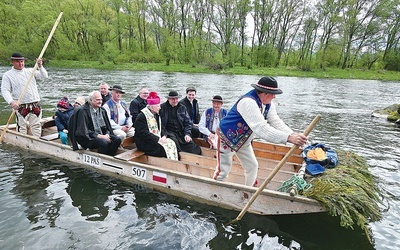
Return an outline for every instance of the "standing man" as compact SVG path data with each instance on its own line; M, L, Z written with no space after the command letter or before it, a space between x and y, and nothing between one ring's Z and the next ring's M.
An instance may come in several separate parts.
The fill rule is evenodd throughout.
M74 113L69 120L69 135L73 146L73 150L78 150L78 142L83 148L98 149L99 153L105 154L113 156L116 152L121 143L121 139L117 136L113 134L113 131L106 111L101 107L102 99L101 95L99 91L94 91L89 94L89 101L84 104L83 106L76 108Z
M307 141L307 137L302 133L294 133L278 116L273 100L277 94L283 93L278 87L277 81L273 78L268 76L260 79L257 84L250 84L254 89L242 96L232 107L225 118L221 120L218 132L219 140L220 144L217 151L217 167L214 175L214 179L219 180L223 180L227 177L232 165L232 160L234 153L238 157L242 166L245 170L245 184L251 186L255 185L258 169L258 163L252 147L251 142L254 139L255 135L259 138L275 143L285 144L289 142L302 147Z
M180 103L182 103L186 108L192 123L192 126L191 133L194 138L198 138L200 137L200 133L198 127L198 125L200 121L200 116L198 102L196 98L196 88L192 87L188 87L186 90L186 97L181 100Z
M138 115L141 111L141 110L147 106L147 98L149 94L149 90L147 88L143 87L144 88L141 88L137 97L131 101L129 108L131 116L132 116L132 122L135 123L135 121Z
M102 100L102 104L103 106L105 102L106 102L111 98L111 94L109 90L110 87L106 82L102 81L97 82L101 85L99 85L99 90L101 94Z
M123 96L121 95L125 93L120 85L114 85L113 88L110 88L111 92L111 98L102 106L106 111L110 121L114 134L118 136L123 140L127 137L131 137L134 136L135 131L132 125L132 118L129 111L126 103L121 100Z
M30 129L32 135L36 137L41 137L41 125L40 121L42 117L42 110L39 102L40 98L36 82L36 78L42 80L48 78L48 74L46 70L42 65L43 63L42 58L37 59L38 70L32 73L33 69L27 69L24 67L25 59L20 53L17 52L12 54L10 59L13 67L3 75L2 79L1 90L2 95L6 102L16 111L17 131L27 135L28 129ZM26 84L28 85L26 89L25 93L22 92ZM34 75L29 83L28 80L33 73ZM24 95L18 104L18 101L21 95L22 94Z
M166 95L167 101L161 105L161 109L160 114L162 125L166 130L166 135L174 141L176 145L179 153L180 151L201 155L201 149L198 145L193 142L191 135L191 130L192 124L190 118L184 105L180 103L178 99L180 96L177 91L170 91L168 97Z
M223 102L221 95L217 95L212 98L212 107L203 112L199 124L199 130L203 135L204 140L210 144L210 148L217 149L217 137L216 132L220 122L222 118L226 116L228 111L222 108Z

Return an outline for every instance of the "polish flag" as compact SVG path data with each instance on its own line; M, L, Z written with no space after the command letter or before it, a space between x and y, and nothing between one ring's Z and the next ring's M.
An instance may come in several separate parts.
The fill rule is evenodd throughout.
M166 183L167 181L167 174L155 171L153 171L153 181L161 182L162 183Z

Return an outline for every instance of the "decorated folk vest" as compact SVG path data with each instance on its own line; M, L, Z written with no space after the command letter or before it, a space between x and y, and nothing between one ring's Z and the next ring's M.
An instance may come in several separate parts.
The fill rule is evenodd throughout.
M220 128L219 135L223 143L230 147L233 151L237 152L249 138L253 132L250 128L237 110L237 105L240 100L244 98L251 98L256 101L257 104L260 109L260 113L262 110L262 104L255 90L251 90L240 98L239 99L230 110L227 115L220 122ZM265 109L264 113L264 117L266 120L267 115L270 105L268 104Z
M114 101L111 99L110 99L105 103L109 106L110 112L110 119L114 120L118 125L119 118L118 115L118 108ZM129 117L130 116L129 113L126 103L122 101L120 101L121 106L122 106L125 111L125 119L123 124L127 124L127 120Z
M205 125L208 130L212 132L216 132L217 131L212 131L214 121L215 121L214 117L215 117L214 109L212 108L210 108L206 110L206 120ZM225 109L220 109L220 113L219 111L218 116L219 121L221 121L227 114L227 110ZM204 139L206 140L207 136L203 135Z

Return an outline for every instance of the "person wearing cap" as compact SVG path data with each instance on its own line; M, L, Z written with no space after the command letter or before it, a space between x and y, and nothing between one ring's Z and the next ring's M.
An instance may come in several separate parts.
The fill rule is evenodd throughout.
M161 157L166 157L172 160L178 160L178 155L177 148L175 142L166 136L166 132L163 128L159 114L160 108L160 98L156 92L150 92L147 98L147 106L141 110L137 117L135 121L135 133L134 137L137 148L142 151L147 155Z
M137 117L141 110L147 106L147 98L149 94L149 90L147 88L143 87L144 88L141 88L137 97L131 101L129 108L132 118L132 120L133 124L134 124Z
M109 84L103 81L98 81L97 84L99 84L99 90L101 94L102 98L102 105L110 99L111 99L110 87Z
M215 134L222 118L226 116L228 111L222 108L223 102L223 98L219 95L215 95L212 99L212 107L205 110L202 114L199 124L199 130L203 135L204 140L210 144L210 148L216 149L217 136Z
M255 137L278 144L284 144L288 142L300 146L304 145L307 141L307 137L302 133L296 133L283 122L278 115L273 100L277 94L282 94L282 92L278 87L277 81L271 76L261 77L257 84L250 84L254 89L245 94L235 103L226 116L222 119L217 133L219 138L218 142L219 144L217 151L217 164L214 179L221 181L228 177L232 164L232 157L236 154L245 170L245 184L251 186L255 185L258 169L258 163L252 147L251 142Z
M101 105L102 101L101 95L99 91L94 91L89 94L89 101L84 104L83 106L76 108L69 120L68 126L69 130L68 134L74 151L79 149L78 144L85 149L98 149L98 153L106 154L112 156L116 153L122 141L119 136L114 135L107 113Z
M68 145L68 134L67 136L68 130L68 123L70 118L74 111L73 107L70 103L67 97L63 97L57 104L57 110L55 113L55 122L59 136L60 139L62 143Z
M196 98L196 88L192 87L188 87L186 90L186 97L179 101L186 107L186 108L190 118L191 118L192 126L191 133L194 138L198 138L201 137L198 125L200 121L200 115L198 102Z
M12 54L10 59L13 66L10 70L3 74L2 78L1 91L3 97L8 104L16 111L17 130L26 135L29 129L33 136L40 137L41 135L41 125L40 121L42 117L42 109L40 103L40 98L37 86L37 79L43 80L49 77L46 70L43 66L43 62L42 58L38 58L36 61L38 68L34 73L32 69L25 68L25 57L17 52Z
M84 97L80 96L78 97L77 97L73 105L74 109L81 106L85 104L85 100Z
M114 134L118 136L123 140L127 137L132 137L136 131L132 126L132 118L129 111L127 104L122 100L122 94L126 94L122 89L122 87L118 85L114 85L113 87L109 89L111 92L111 98L103 106L106 111L110 121L110 123L113 129Z
M192 139L191 134L192 123L185 106L181 103L180 103L178 99L180 96L177 91L170 91L167 97L167 101L161 105L160 117L161 117L162 126L166 129L167 137L172 139L175 143L179 153L180 151L201 155L201 149L198 145L194 143Z

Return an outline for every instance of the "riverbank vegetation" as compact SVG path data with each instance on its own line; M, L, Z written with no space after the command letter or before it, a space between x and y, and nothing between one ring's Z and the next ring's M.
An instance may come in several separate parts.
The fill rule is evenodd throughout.
M62 67L85 67L111 69L149 70L239 74L252 74L289 76L399 80L400 64L400 49L399 45L400 27L400 2L396 0L359 0L353 1L325 0L313 2L302 0L268 1L234 0L230 1L208 0L88 0L39 0L35 1L18 0L1 2L0 7L2 11L0 26L0 60L3 65L8 65L11 52L19 51L33 61L38 56L59 13L63 11L63 16L44 56L49 66Z

